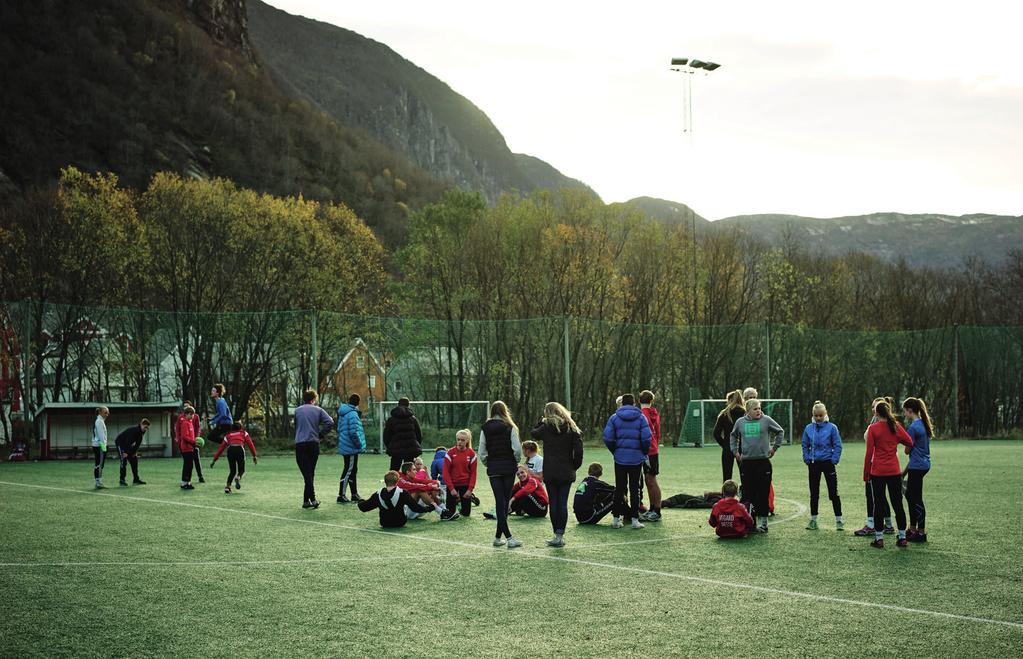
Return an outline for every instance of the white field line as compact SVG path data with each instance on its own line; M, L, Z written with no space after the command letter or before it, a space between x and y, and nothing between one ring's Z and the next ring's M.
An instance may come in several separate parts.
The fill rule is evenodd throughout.
M697 583L715 587L758 592L792 598L869 608L959 621L988 624L1023 630L1023 623L873 602L828 596L695 576L571 558L549 553L538 553L526 550L511 551L506 550L492 554L516 555L533 559L547 560L598 568ZM0 485L37 489L101 497L111 500L128 500L213 510L256 517L383 535L401 539L483 550L489 546L417 535L411 535L382 530L344 525L192 503L163 500L68 488L0 481Z
M580 545L572 545L573 550L595 549L616 546L624 546L636 544L645 544L663 542L673 540L698 538L702 540L704 538L691 534L674 534L653 539L649 539L604 543L599 543ZM793 500L775 497L777 501L782 501L794 504L799 509L790 516L775 520L770 521L768 525L773 526L789 522L803 515L807 511L807 506ZM626 526L621 530L624 532L631 530ZM658 524L658 522L654 522L651 524ZM699 510L708 510L706 509L696 509ZM707 515L709 518L709 509Z
M383 561L408 560L408 554L392 556L376 556L343 558L258 560L244 561L148 561L144 562L134 561L119 562L115 561L97 562L0 562L0 567L113 567L196 567L215 566L308 565L344 563L357 563ZM434 554L430 557L446 557L467 556L465 552L457 553Z

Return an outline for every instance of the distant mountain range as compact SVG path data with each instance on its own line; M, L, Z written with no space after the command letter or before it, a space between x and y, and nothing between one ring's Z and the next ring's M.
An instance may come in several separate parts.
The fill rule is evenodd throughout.
M973 257L995 264L1003 262L1010 250L1023 248L1023 217L986 214L963 215L879 213L831 218L818 218L781 214L739 215L711 222L696 214L683 203L647 197L641 197L625 202L642 210L655 219L668 222L696 221L697 232L729 230L741 230L752 234L770 244L779 245L795 241L809 250L840 254L855 250L860 251L891 261L903 258L909 265L947 268L961 265L966 258Z
M581 188L593 192L587 185L568 177L544 161L528 155L512 153L500 131L480 109L435 76L413 64L387 46L346 29L284 12L257 0L248 0L249 30L253 46L263 62L292 87L342 125L360 128L437 178L483 193L491 201L509 191L527 192L538 189Z

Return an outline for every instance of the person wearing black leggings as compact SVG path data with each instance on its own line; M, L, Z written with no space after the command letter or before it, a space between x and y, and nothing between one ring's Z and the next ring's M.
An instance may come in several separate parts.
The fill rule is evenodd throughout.
M109 409L105 406L96 408L96 418L94 424L94 430L92 440L92 447L94 458L94 477L96 489L105 489L102 480L102 475L107 449L107 430L105 421L109 414Z
M864 527L855 531L854 535L861 537L873 536L877 526L881 525L883 533L891 534L895 532L891 517L891 510L886 499L881 500L883 517L875 519L875 500L873 488L869 479L865 482L866 522ZM891 410L892 400L886 397L876 397L872 403L872 409L873 415L868 426L877 422L878 418L875 407L882 402L886 402ZM868 431L864 431L864 440L866 441Z
M622 394L620 406L608 419L603 434L604 443L614 456L615 468L615 509L613 513L612 528L621 528L623 514L634 530L645 528L639 518L639 494L642 469L651 447L652 433L647 419L635 404L635 397L632 393ZM630 495L628 504L625 497L627 489Z
M514 424L507 406L503 401L496 401L491 405L490 414L491 418L482 426L477 453L478 460L485 465L495 499L495 515L497 519L497 527L493 544L497 548L506 544L509 549L521 546L521 542L513 537L507 522L511 493L515 480L515 474L518 462L521 458L521 443L517 426Z
M903 409L906 419L911 422L907 430L913 441L913 445L906 470L907 476L906 498L909 508L909 527L906 538L911 542L927 542L927 536L925 528L926 518L926 510L923 498L923 481L931 467L930 448L930 440L933 434L933 426L926 406L923 400L910 397L903 402Z
M574 489L575 474L583 462L583 448L580 430L565 407L558 402L550 402L545 405L543 417L538 425L531 430L531 436L543 444L545 458L544 465L544 482L549 498L549 513L554 537L545 543L552 547L561 547L565 546L564 537L568 521L568 499Z
M906 548L906 516L902 501L901 470L897 453L898 444L904 444L910 451L913 447L913 440L906 431L895 419L887 403L881 401L876 408L879 421L868 427L863 477L865 482L869 481L873 490L875 519L883 515L883 503L886 497L886 491L895 514L898 530L897 546ZM873 548L884 549L884 531L875 527Z
M241 424L237 422L231 425L233 430L226 435L223 442L215 453L211 467L212 468L226 447L229 466L229 473L225 490L225 494L231 494L232 480L236 490L241 490L241 479L245 472L245 447L247 447L252 455L254 465L258 463L255 447L250 435L243 429Z

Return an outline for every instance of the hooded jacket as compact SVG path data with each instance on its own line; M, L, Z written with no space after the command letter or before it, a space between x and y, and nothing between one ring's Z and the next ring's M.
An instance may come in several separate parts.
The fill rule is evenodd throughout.
M342 403L338 409L337 431L338 437L338 454L345 455L353 455L364 452L366 447L366 442L364 430L358 408L347 403Z
M754 420L747 415L740 418L735 424L731 433L730 448L733 453L742 455L743 460L762 459L768 459L772 446L776 451L780 447L784 432L783 428L769 416L765 414L758 420Z
M399 405L392 409L390 415L385 424L383 438L386 451L389 456L410 460L421 455L422 431L419 423L410 407Z
M430 475L431 479L439 481L442 487L444 486L443 473L444 459L446 455L446 450L442 448L437 448L435 451L435 455L430 467Z
M830 422L826 421L822 423L812 422L805 427L802 437L803 460L807 464L818 462L829 462L838 465L842 452L842 442L837 426Z
M175 436L178 442L180 452L192 452L196 449L195 430L193 420L196 415L189 419L186 415L182 414L177 419L175 423Z
M646 418L639 408L632 405L622 405L608 420L605 427L603 436L606 447L613 453L615 463L626 466L637 466L645 462L651 446L651 430Z
M641 411L647 420L651 430L651 446L649 451L649 455L657 455L659 452L659 442L661 437L660 424L660 418L659 411L654 407L641 407Z

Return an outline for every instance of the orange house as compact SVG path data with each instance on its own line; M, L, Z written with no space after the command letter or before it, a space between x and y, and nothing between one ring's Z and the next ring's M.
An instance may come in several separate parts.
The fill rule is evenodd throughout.
M384 399L386 391L385 369L361 338L356 338L352 347L334 368L329 375L327 388L322 392L334 402L339 403L347 400L348 396L355 393L362 397L360 408L364 412L368 411L373 403Z

